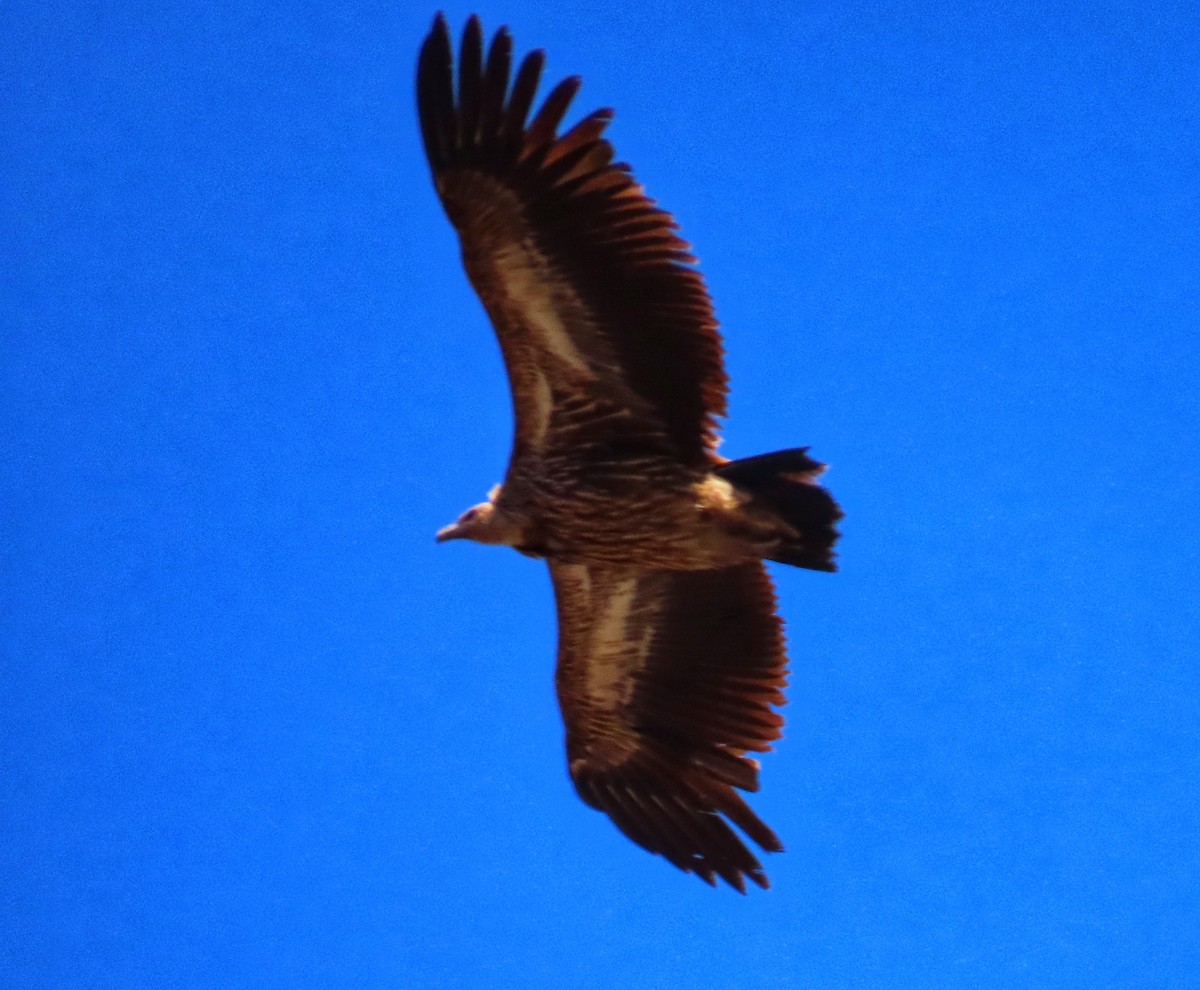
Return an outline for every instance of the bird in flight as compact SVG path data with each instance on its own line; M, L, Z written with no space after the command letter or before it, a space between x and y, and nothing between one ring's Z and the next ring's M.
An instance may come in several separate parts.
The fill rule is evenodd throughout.
M764 560L832 572L835 524L843 513L817 479L825 468L800 447L732 461L717 454L717 419L726 413L727 384L721 339L706 285L672 217L649 198L603 135L613 111L596 110L560 134L561 123L581 82L577 76L560 81L531 116L545 55L528 53L513 75L513 43L502 27L485 50L480 20L469 18L456 64L448 24L439 13L418 57L417 98L422 136L437 193L460 239L465 269L493 324L507 369L515 415L514 446L503 483L436 536L507 546L548 563L560 630L555 684L565 726L568 770L579 795L636 843L714 886L718 877L744 893L747 879L765 889L769 880L745 837L766 852L782 851L781 842L738 793L757 791L759 764L746 754L768 751L781 732L787 662L782 627Z

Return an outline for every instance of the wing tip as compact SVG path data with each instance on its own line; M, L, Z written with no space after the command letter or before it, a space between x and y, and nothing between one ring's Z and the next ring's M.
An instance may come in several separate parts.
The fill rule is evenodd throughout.
M691 780L681 771L679 778L665 782L648 767L627 768L627 772L592 772L583 758L570 761L571 778L583 802L606 815L618 830L643 849L664 859L683 873L694 875L710 886L716 887L718 879L744 895L749 881L763 890L771 887L768 875L747 841L752 842L767 853L781 853L785 849L778 837L749 807L731 787Z

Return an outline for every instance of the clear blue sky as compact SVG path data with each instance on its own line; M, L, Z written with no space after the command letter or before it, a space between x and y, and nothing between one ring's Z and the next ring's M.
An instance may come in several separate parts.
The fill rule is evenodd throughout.
M736 456L810 443L847 511L839 575L775 570L794 645L787 736L765 762L757 809L789 846L767 862L774 889L745 897L708 888L633 847L570 789L551 684L555 631L545 567L505 550L433 543L432 534L501 478L511 416L498 352L428 178L412 106L414 57L436 9L415 4L4 4L0 11L0 334L0 919L0 983L17 988L561 988L1194 987L1200 967L1200 593L1200 15L1194 3L1005 5L511 3L480 8L487 30L510 23L519 51L546 47L552 76L584 75L580 111L615 105L614 143L695 244L725 328L734 390L724 452ZM471 8L447 9L456 34Z

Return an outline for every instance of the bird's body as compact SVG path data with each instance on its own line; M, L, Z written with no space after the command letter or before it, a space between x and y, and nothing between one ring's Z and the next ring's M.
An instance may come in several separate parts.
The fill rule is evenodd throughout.
M531 465L514 465L493 504L505 517L518 521L520 536L510 544L527 554L560 561L637 569L687 570L720 568L762 559L778 540L779 522L755 510L744 493L714 474L679 470L661 457L628 451L589 459L583 466L563 457L540 460Z
M569 771L583 799L604 811L635 841L711 883L719 876L741 890L746 877L766 887L764 871L725 819L769 851L782 846L735 792L757 789L757 763L743 754L768 749L779 733L786 655L764 558L830 571L838 507L815 480L824 468L799 448L732 462L716 454L716 418L724 414L727 386L720 337L704 283L670 216L650 201L601 135L612 113L597 110L561 136L557 130L580 81L560 82L529 122L542 63L540 51L525 57L510 88L511 40L502 28L485 56L478 19L467 22L456 78L448 28L440 14L419 58L418 99L423 138L439 195L461 241L464 266L497 332L510 382L517 426L505 481L438 536L506 545L549 562L559 615L558 694L566 726Z

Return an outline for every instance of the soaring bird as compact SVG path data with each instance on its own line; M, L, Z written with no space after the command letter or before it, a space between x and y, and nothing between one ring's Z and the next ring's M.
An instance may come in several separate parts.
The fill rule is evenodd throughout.
M596 110L560 134L563 119L581 83L577 76L558 82L530 120L544 60L542 51L528 53L512 76L513 43L501 27L486 50L479 18L468 19L455 72L451 32L439 13L418 57L417 98L422 136L437 193L459 237L466 271L494 326L507 368L515 414L515 440L504 481L436 537L510 546L549 563L560 631L555 685L565 725L568 771L582 800L603 812L634 842L715 886L718 877L744 894L747 880L767 888L765 870L735 828L768 853L782 850L781 842L737 793L757 791L759 764L746 753L766 752L781 734L787 659L774 593L762 560L832 572L839 506L816 480L824 468L800 447L733 461L717 455L717 419L726 413L727 382L720 335L705 283L672 217L649 198L603 136L613 111Z

